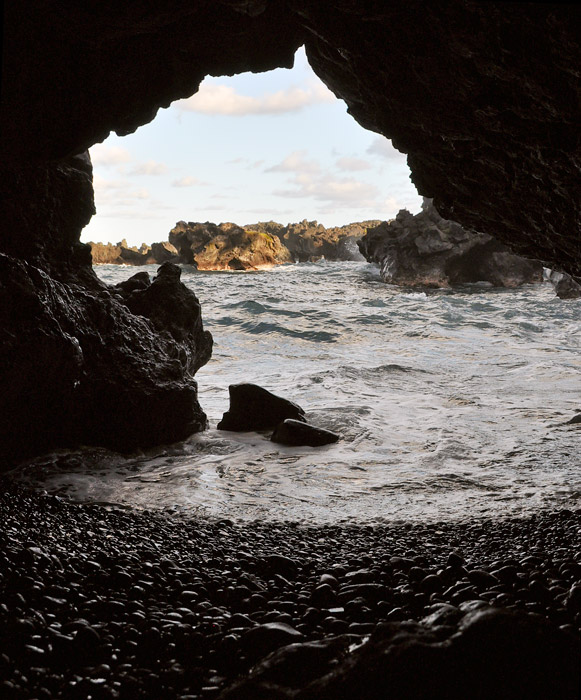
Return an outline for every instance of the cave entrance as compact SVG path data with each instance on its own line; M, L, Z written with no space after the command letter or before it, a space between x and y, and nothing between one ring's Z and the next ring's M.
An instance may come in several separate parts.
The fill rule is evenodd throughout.
M298 50L293 70L279 69L260 74L245 73L233 77L207 78L193 97L173 103L168 109L160 110L155 120L122 139L114 135L91 149L97 214L82 233L82 241L118 242L125 239L130 247L165 240L177 221L229 221L240 225L273 220L282 223L317 220L328 228L358 221L392 218L403 207L417 212L422 202L410 180L405 156L394 149L387 139L367 131L347 114L345 104L336 98L312 72L303 49Z

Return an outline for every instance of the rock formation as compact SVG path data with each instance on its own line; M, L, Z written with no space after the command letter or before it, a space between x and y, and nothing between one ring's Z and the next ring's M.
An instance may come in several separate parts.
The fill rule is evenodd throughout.
M245 700L249 698L267 698L271 700L382 700L386 698L393 700L490 700L494 698L501 700L543 700L549 697L571 700L579 698L579 640L539 616L490 608L472 611L446 619L446 604L440 611L420 622L386 623L375 630L369 640L353 644L348 635L328 638L317 642L291 640L256 665L247 678L239 681L220 695L220 700Z
M315 261L323 257L330 260L364 260L357 247L357 242L369 227L380 225L380 220L359 222L328 229L315 221L311 222L305 220L300 223L283 225L272 221L246 225L241 227L231 223L213 224L181 221L169 232L169 242L154 243L150 246L129 247L125 239L116 244L90 243L94 264L118 264L135 265L158 264L168 261L192 265L201 270L251 270L285 263Z
M238 431L253 431L274 429L280 423L286 419L293 419L301 422L305 421L305 412L300 406L286 399L273 394L262 387L248 382L229 386L230 407L217 426L219 430Z
M3 183L0 234L3 338L0 353L4 431L10 454L31 452L78 435L107 444L117 416L134 436L145 413L151 427L171 409L178 422L186 393L193 401L195 389L188 367L180 366L181 348L102 285L90 269L90 248L79 243L80 232L94 212L88 146L103 141L112 130L123 136L152 120L159 109L196 92L204 77L292 66L295 51L303 43L314 71L347 105L349 112L364 127L391 138L397 149L406 153L419 193L433 198L438 212L468 228L493 235L516 251L576 277L581 277L580 206L578 191L580 136L578 125L581 10L574 4L477 2L466 0L429 4L418 0L317 2L302 0L207 0L105 4L46 1L30 8L28 3L7 3L4 20L2 107L0 115L0 177ZM77 384L94 386L92 412L86 403L76 412ZM121 388L124 399L107 415L113 397ZM177 386L180 398L174 406L168 397ZM157 432L150 440L174 437Z
M337 433L294 419L288 418L277 425L271 437L271 441L277 443L292 446L309 446L316 447L334 443L338 441L340 437Z
M562 299L574 299L581 298L581 284L577 282L568 274L556 271L550 271L548 278L552 284L558 297Z
M363 260L355 242L365 234L367 228L376 226L380 224L379 220L364 221L327 229L316 221L303 220L303 222L283 225L273 221L247 225L245 229L257 230L277 236L290 252L293 260L300 262L315 261L323 257L329 260Z
M169 242L178 250L180 262L194 266L201 270L245 270L262 268L284 263L293 262L289 252L276 237L264 232L246 230L232 223L223 223L218 226L212 223L200 223L179 221L170 233Z
M415 216L402 209L395 219L368 230L366 236L359 241L359 248L367 259L380 265L382 279L388 283L406 286L446 287L466 283L486 282L498 287L514 287L528 283L541 283L543 276L543 268L540 262L527 260L514 254L505 246L486 234L469 231L453 221L444 220L438 213L430 200L424 199L423 210Z
M179 257L176 249L169 242L154 243L150 246L144 243L139 248L128 246L127 241L124 239L116 244L106 243L99 243L89 242L93 264L110 264L133 265L160 264L167 262L179 262Z

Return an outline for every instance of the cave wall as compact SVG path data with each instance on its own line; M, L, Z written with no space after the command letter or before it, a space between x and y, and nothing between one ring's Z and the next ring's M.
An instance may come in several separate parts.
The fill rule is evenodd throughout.
M579 173L581 158L579 120L581 12L574 4L465 1L428 3L418 0L319 0L169 0L161 4L142 0L88 0L82 3L40 0L6 3L0 123L0 252L3 256L0 277L0 370L2 434L10 444L10 458L78 440L128 447L174 439L205 425L192 374L211 352L211 338L203 331L198 301L188 297L174 272L166 270L153 287L179 297L185 325L178 334L168 318L149 318L147 302L130 304L129 294L159 295L139 287L129 292L106 288L91 271L88 248L80 243L80 233L94 212L88 147L105 139L112 130L123 136L152 120L159 108L196 92L203 77L292 66L295 50L304 43L311 66L364 127L387 136L407 157L419 193L433 198L441 214L467 227L494 235L516 251L581 278L580 200ZM107 402L116 391L127 397L126 408L141 407L132 420L119 410L97 420L88 406ZM150 426L148 435L131 427L140 418ZM32 424L22 406L34 404ZM94 376L106 377L91 395ZM61 396L64 412L50 396Z
M38 0L34 3L7 3L1 135L3 164L55 160L81 152L113 131L123 135L152 120L158 109L195 92L204 76L266 70L292 64L295 49L304 42L310 63L325 83L348 104L349 111L364 127L392 138L396 147L407 154L415 183L421 195L433 197L441 214L471 228L493 234L519 252L581 276L579 169L581 161L579 118L581 11L572 4L501 2L464 0L428 4L420 0L351 0L308 2L304 0L187 0L65 3L54 0Z

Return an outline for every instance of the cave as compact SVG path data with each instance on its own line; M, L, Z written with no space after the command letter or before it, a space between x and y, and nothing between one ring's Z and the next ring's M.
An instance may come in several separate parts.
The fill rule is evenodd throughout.
M312 2L301 0L192 0L66 3L44 0L31 5L16 2L6 5L0 134L2 182L0 245L0 416L0 471L54 448L90 444L122 451L174 442L204 429L207 420L197 398L195 372L211 358L212 337L203 327L198 299L182 285L173 267L162 267L153 283L112 290L94 275L89 247L80 242L80 234L94 213L92 168L87 149L113 132L125 136L153 119L158 110L195 93L204 77L291 66L296 49L304 44L309 62L322 81L347 104L349 113L365 128L389 138L407 158L418 193L433 200L440 214L470 229L495 236L514 251L581 280L579 99L581 54L581 11L575 3L462 1L429 4L419 0ZM264 566L282 578L291 576L283 559L266 560ZM579 586L566 599L571 611L579 616ZM247 688L230 697L254 697ZM575 680L562 680L568 694Z
M3 72L2 147L3 190L1 217L3 359L2 394L2 459L5 465L57 445L92 442L122 449L178 439L204 426L203 412L197 403L193 371L209 358L210 341L198 318L195 332L167 328L160 314L151 309L147 330L120 298L114 298L92 273L89 249L79 242L80 232L94 212L90 162L86 150L112 132L125 135L153 119L159 108L195 93L204 77L291 66L296 49L304 43L310 64L329 88L347 103L349 113L365 128L387 136L406 155L418 193L433 198L440 214L474 230L491 233L515 251L575 276L581 275L579 228L578 32L580 11L568 4L458 1L429 7L420 2L363 3L231 2L172 3L159 10L138 2L106 10L95 4L73 7L45 1L34 15L18 4L7 8ZM162 419L173 404L181 420ZM149 338L138 351L134 334Z

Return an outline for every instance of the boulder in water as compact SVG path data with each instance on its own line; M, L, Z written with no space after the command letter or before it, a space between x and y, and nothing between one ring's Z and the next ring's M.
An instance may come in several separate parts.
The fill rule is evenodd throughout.
M314 447L334 443L338 441L340 436L334 432L314 426L308 423L302 422L295 419L286 419L279 424L275 429L271 439L272 441L280 444L298 446L310 446Z
M495 240L490 235L465 229L456 222L443 219L436 210L431 200L424 199L423 211L414 216L406 210L401 210L394 220L369 229L359 243L359 248L369 262L380 264L382 279L387 283L406 286L448 287L460 284L486 282L498 287L513 287L542 281L543 268L540 262L526 259L511 252L509 248Z
M273 429L280 423L288 418L305 422L304 410L296 404L286 399L277 396L257 385L249 383L241 383L229 386L230 404L229 410L225 412L221 421L217 426L219 430L239 431L249 431Z
M569 275L565 273L553 270L549 273L548 278L552 284L556 294L561 299L566 299L564 300L581 298L581 284L579 283Z

